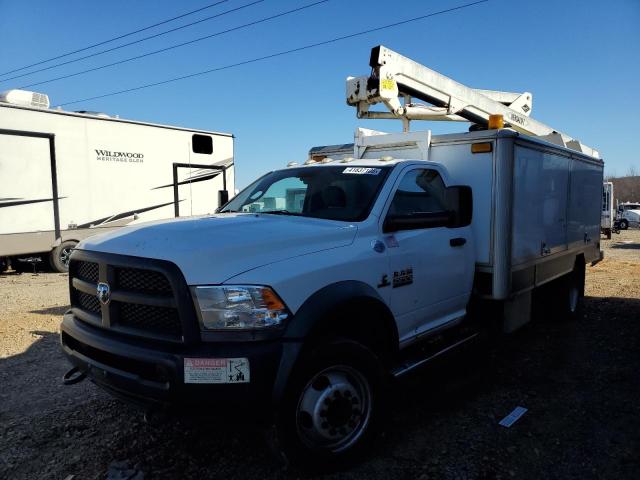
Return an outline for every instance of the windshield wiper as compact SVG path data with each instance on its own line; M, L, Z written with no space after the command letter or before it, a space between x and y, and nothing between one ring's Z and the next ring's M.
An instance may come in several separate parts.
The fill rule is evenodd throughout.
M265 211L261 211L256 213L266 214L283 215L301 216L303 214L296 212L291 212L287 210L267 210Z

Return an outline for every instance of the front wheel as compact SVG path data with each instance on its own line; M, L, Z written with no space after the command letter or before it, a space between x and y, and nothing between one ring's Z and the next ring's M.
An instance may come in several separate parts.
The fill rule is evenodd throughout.
M627 230L629 226L629 223L627 219L621 219L619 223L619 229L622 230Z
M276 420L278 449L287 461L302 467L325 469L338 466L359 456L371 439L381 407L383 376L381 363L374 353L362 344L349 340L338 340L320 346L302 359L292 377Z
M52 268L56 271L62 273L68 272L69 266L69 261L71 254L77 243L76 241L70 240L63 242L52 250L49 255L49 262Z

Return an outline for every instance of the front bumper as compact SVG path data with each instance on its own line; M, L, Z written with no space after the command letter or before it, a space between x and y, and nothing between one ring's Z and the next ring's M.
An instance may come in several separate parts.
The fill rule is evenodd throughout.
M259 417L269 416L283 391L290 372L300 349L300 343L281 340L258 342L220 342L189 344L169 344L150 340L132 339L87 324L79 320L71 313L66 313L61 326L61 341L63 350L70 362L97 384L115 396L142 406L198 415L213 416L226 415L232 410L242 410L244 416ZM222 384L184 383L184 358L248 358L250 368L250 381L246 383Z

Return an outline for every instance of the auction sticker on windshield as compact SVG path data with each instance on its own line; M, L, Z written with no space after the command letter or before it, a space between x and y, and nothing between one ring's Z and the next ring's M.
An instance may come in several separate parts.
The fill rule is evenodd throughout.
M184 383L214 384L245 383L250 382L250 370L248 358L184 358Z
M343 174L355 174L374 175L378 175L381 171L382 170L378 168L358 167L349 167L342 171Z

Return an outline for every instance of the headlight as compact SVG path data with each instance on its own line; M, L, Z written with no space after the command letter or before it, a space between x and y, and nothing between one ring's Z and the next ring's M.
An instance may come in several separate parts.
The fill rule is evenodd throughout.
M192 288L194 299L199 312L202 326L205 330L243 330L276 328L282 325L289 315L288 311L283 303L271 288L260 286L200 286Z

